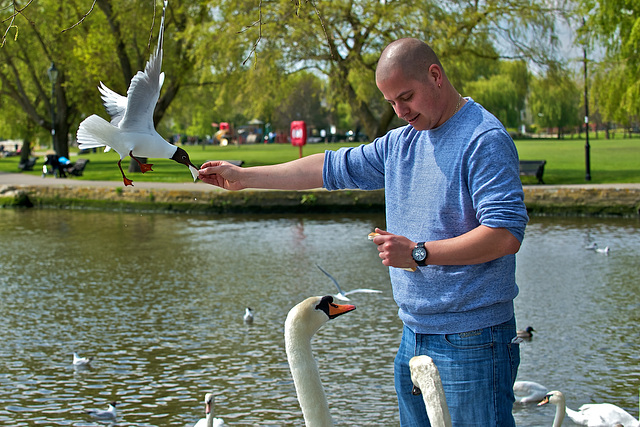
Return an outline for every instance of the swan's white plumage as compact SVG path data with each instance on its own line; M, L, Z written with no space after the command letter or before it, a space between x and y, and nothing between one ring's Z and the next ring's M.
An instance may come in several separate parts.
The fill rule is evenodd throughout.
M214 417L214 397L213 393L207 393L204 398L205 410L205 418L200 419L193 427L221 427L225 426L224 419Z
M562 392L556 390L549 392L542 402L538 405L542 405L549 403L556 405L556 410L553 427L560 427L566 414L574 423L591 427L608 427L620 424L625 427L640 427L640 422L623 409L609 403L591 404L582 405L578 411L574 411L566 406L565 398Z
M409 364L411 372L411 379L415 387L419 389L424 401L430 423L432 427L451 427L452 423L438 369L433 361L429 356L423 355L412 357Z
M544 399L548 392L548 389L544 386L536 382L532 381L515 381L513 388L515 399L517 403L538 403Z
M333 298L329 296L323 297L311 297L301 302L290 310L285 322L285 344L287 356L295 387L306 425L317 427L334 426L316 362L313 356L311 346L311 338L329 319L355 309L354 305L341 305L333 304Z

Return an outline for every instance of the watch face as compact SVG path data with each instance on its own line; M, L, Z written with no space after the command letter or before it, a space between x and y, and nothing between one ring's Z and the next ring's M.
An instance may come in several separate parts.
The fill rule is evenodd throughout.
M418 261L422 261L426 258L427 254L426 248L422 247L418 247L420 248L415 248L412 253L414 260Z

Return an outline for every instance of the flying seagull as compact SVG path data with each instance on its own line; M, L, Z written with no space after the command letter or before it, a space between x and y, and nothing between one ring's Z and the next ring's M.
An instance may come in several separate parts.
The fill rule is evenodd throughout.
M349 301L351 300L346 296L355 293L380 293L383 291L371 289L357 289L346 292L347 293L343 292L339 284L335 278L320 266L317 263L316 265L326 276L330 278L338 289L338 293L333 296L339 299L345 301Z
M195 181L198 175L198 168L193 165L186 151L166 141L155 129L153 121L154 109L159 97L165 74L161 70L162 65L164 24L167 1L165 0L163 10L156 51L151 55L143 71L138 71L131 81L126 97L118 94L107 87L101 81L99 89L105 107L111 118L110 123L96 115L92 115L81 122L77 134L78 145L80 149L86 149L106 146L105 152L112 148L120 155L118 166L122 174L124 186L133 185L132 180L126 177L121 165L122 160L128 155L139 164L143 173L151 170L152 164L144 164L136 157L167 158L188 166Z

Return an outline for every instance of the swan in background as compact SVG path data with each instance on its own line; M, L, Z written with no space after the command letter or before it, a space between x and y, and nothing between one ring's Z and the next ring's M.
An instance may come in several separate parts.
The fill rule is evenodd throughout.
M518 330L517 333L517 337L525 340L529 340L533 337L533 333L531 332L536 332L534 328L530 326L529 326L524 330Z
M113 420L117 417L116 402L111 402L108 406L108 410L101 410L97 409L87 410L86 413L93 418L99 420Z
M585 249L590 250L595 250L598 246L596 242L594 242L589 245L585 246Z
M620 424L624 427L636 427L640 426L640 422L623 409L609 403L591 404L583 404L578 411L571 410L570 408L566 407L565 398L562 392L558 391L550 391L538 405L540 406L549 403L556 405L556 411L554 419L553 427L560 427L566 414L574 423L594 427L608 427Z
M248 306L245 310L245 315L244 313L243 319L245 323L249 324L253 323L254 317L252 309L249 307Z
M410 363L411 379L414 385L413 394L415 395L422 394L431 427L452 427L452 423L438 369L433 361L429 356L422 355L411 358Z
M73 356L73 365L77 367L85 367L89 365L93 359L93 357L80 357L78 353L74 351Z
M343 301L351 301L347 296L348 295L356 293L380 293L383 291L371 289L357 289L346 292L347 293L343 292L339 284L335 278L320 266L317 263L316 265L326 276L330 278L338 289L338 293L334 295L334 297Z
M513 387L516 403L538 403L545 398L549 391L546 387L536 382L530 381L515 381Z
M318 297L309 297L289 310L285 323L285 343L287 358L292 375L299 403L302 410L306 426L334 426L332 420L317 364L312 353L311 340L314 334L329 320L356 309L354 305L340 305L333 303L333 296Z
M213 393L207 393L204 400L205 406L205 414L206 418L200 419L193 427L220 427L225 426L223 419L214 417L214 397Z

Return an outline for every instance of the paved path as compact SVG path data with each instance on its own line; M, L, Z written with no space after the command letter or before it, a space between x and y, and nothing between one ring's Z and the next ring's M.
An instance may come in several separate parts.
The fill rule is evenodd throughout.
M5 185L14 186L69 186L92 187L120 187L130 189L160 189L175 190L198 191L220 191L222 190L211 185L205 184L199 181L194 183L177 183L155 182L134 181L134 187L125 187L122 181L110 181L80 180L72 177L62 178L55 178L49 175L45 179L38 175L15 173L6 173L0 172L0 187Z
M110 187L125 187L121 181L109 181L79 180L72 177L64 178L54 178L50 176L44 178L35 175L16 173L4 173L0 172L0 186L8 185L19 186L32 186L37 185L60 186ZM201 182L187 183L147 182L134 180L134 185L133 189L161 189L195 191L220 191L221 189ZM552 190L560 188L609 189L640 189L640 183L635 183L627 184L623 183L617 184L595 184L586 183L582 184L562 185L538 185L524 186L527 188L542 188Z

